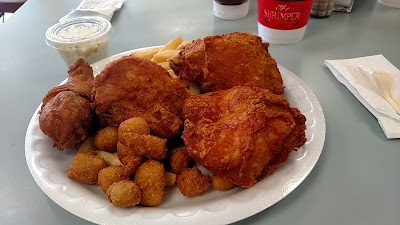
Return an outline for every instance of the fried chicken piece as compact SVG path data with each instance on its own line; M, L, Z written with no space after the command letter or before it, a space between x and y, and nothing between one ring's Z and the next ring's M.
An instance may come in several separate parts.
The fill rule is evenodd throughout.
M283 96L277 95L263 88L241 86L237 86L230 89L193 96L186 100L183 109L184 123L183 139L189 154L201 165L220 178L246 188L254 185L263 174L270 173L285 161L292 150L301 147L306 142L305 129L305 117L296 109L290 107L289 103Z
M234 86L241 85L266 88L276 94L283 94L284 90L283 81L276 62L270 55L268 51L269 43L263 43L260 37L244 32L237 32L227 34L205 37L203 40L199 39L182 47L178 56L170 61L170 66L173 70L181 79L190 81L200 85L204 92L208 92L226 89L228 89Z
M150 127L151 133L156 136L169 139L174 137L180 133L183 124L180 118L183 101L192 94L181 84L170 76L166 70L152 61L142 59L132 56L126 56L112 62L105 67L99 75L95 77L93 94L96 113L110 125L117 126L126 119L133 117L141 117L146 120Z
M39 123L41 131L54 141L54 147L55 147L61 150L69 148L76 149L88 136L95 123L94 109L91 103L91 93L93 86L93 71L91 66L81 58L76 60L74 64L68 69L69 77L66 83L51 89L44 98L39 115Z

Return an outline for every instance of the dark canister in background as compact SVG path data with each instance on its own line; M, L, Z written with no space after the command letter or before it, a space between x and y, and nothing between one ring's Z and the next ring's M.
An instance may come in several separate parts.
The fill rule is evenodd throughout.
M214 0L213 3L213 7L214 15L219 18L221 19L228 20L234 20L241 19L247 16L248 15L249 7L249 0Z
M309 18L313 0L258 0L258 33L262 38L263 40L272 44L288 44L297 42L303 39Z
M313 17L318 18L324 18L329 17L332 13L333 8L334 4L334 0L314 0L312 7L311 13L309 14Z

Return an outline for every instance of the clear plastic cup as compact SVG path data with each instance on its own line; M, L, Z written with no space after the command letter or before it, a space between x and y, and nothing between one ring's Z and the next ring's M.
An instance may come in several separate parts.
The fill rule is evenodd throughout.
M47 29L46 36L46 43L51 47L57 49L67 66L71 65L78 58L84 58L89 63L93 63L107 57L108 55L108 40L111 33L111 23L106 19L99 17L78 17L58 23Z

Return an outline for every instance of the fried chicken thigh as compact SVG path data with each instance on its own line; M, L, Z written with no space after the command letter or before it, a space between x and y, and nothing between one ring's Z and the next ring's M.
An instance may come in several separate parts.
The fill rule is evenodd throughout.
M132 117L141 117L146 120L149 125L152 134L159 137L169 139L174 137L181 132L183 123L180 119L182 106L185 99L192 94L181 84L170 76L166 70L152 61L138 58L133 56L127 56L120 59L115 60L106 66L100 74L95 77L93 94L96 113L110 125L117 126L123 121Z
M215 175L225 180L246 188L254 185L262 175L270 173L288 159L289 154L293 149L301 147L306 142L305 129L305 117L295 108L291 108L287 100L282 96L276 95L265 89L254 87L236 86L230 89L192 96L186 100L183 107L184 127L182 137L189 153L197 162Z
M260 37L251 34L242 32L236 32L227 34L214 36L209 36L202 39L198 39L182 47L178 56L170 61L170 66L181 79L190 81L194 83L199 84L203 91L206 92L228 89L237 85L241 85L266 88L276 94L283 94L284 90L283 81L276 62L270 55L268 51L269 43L263 43Z
M72 65L70 67L68 71L69 77L66 83L59 86L55 87L48 92L44 98L39 115L39 123L41 131L54 141L54 147L55 147L61 150L69 148L76 149L86 138L95 121L94 110L91 103L91 93L93 86L93 71L91 67L87 62L80 58Z

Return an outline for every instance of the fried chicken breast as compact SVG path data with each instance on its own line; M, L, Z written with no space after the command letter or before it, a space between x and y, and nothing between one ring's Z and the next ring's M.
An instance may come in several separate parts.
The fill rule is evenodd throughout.
M283 81L276 62L270 55L268 51L269 43L263 43L260 37L244 32L236 32L227 34L206 37L203 39L198 39L182 47L178 56L170 61L170 66L177 75L182 79L198 84L204 92L208 92L226 89L228 89L234 86L241 85L266 88L276 94L283 94L284 90Z
M170 76L166 70L152 61L131 56L125 56L108 64L99 75L96 76L94 82L93 97L97 115L104 119L110 125L117 126L123 121L132 117L141 117L146 120L150 127L151 134L163 138L169 139L174 137L181 132L183 123L180 119L182 106L185 99L192 94L181 84Z
M41 131L54 141L54 147L55 147L61 150L69 148L76 149L86 138L95 121L94 110L91 101L91 93L93 86L93 71L90 65L80 57L74 64L70 66L68 71L69 77L66 83L62 85L53 88L47 93L42 102L41 110L39 112L39 123Z
M272 172L286 160L293 149L301 147L306 142L305 129L305 118L298 109L290 107L289 103L283 96L277 95L263 88L242 86L236 86L230 89L193 96L186 100L183 107L184 127L182 137L189 153L197 162L215 175L225 180L246 188L255 184L262 175Z

